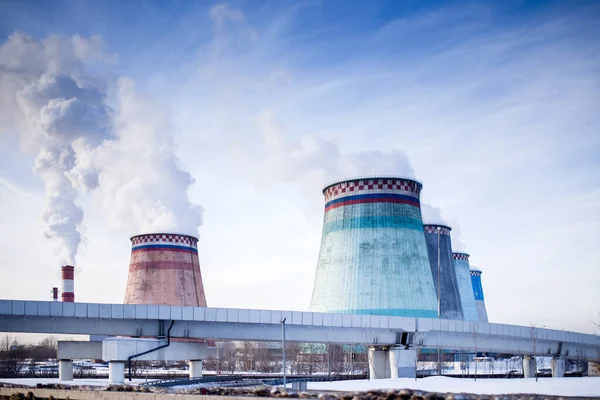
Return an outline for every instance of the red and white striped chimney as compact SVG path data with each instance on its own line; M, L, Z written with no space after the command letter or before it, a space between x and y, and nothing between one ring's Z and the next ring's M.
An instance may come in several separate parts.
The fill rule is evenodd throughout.
M62 302L74 302L74 267L69 265L61 266L62 274Z
M58 294L59 292L58 287L53 287L51 293L52 291L52 298L54 302L57 302L58 300Z

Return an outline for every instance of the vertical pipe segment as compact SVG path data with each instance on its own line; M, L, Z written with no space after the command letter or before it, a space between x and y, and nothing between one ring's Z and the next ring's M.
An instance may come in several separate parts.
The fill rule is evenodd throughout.
M282 345L283 353L282 351L283 357L283 383L284 389L286 386L286 327L285 322L286 324L286 318L282 318L284 320L280 321L282 325Z

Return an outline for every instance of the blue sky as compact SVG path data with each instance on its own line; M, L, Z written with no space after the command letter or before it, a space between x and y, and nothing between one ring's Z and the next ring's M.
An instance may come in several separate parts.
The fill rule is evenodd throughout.
M180 167L196 181L189 188L189 201L204 208L200 237L200 259L209 305L296 309L308 308L322 227L322 185L345 176L378 173L413 174L424 183L423 201L440 210L442 219L454 228L453 243L471 253L471 262L482 269L490 321L590 331L599 311L600 159L600 6L594 1L548 2L361 2L357 1L267 2L96 2L88 1L52 2L4 1L0 6L0 42L17 30L40 41L58 34L66 44L74 35L101 37L102 46L92 47L96 58L80 67L106 87L106 103L140 140L174 149ZM11 278L0 282L3 297L46 299L58 276L51 245L43 236L44 183L32 169L36 155L23 145L22 133L0 112L0 230L3 273ZM110 189L123 193L120 205L133 201L124 189L136 176L117 176L107 168L103 187L76 197L84 213L83 240L76 258L80 270L76 283L80 301L122 302L129 254L129 235L138 233L107 200ZM129 170L143 168L133 161L126 163L129 148L124 138L101 153L98 161ZM17 287L33 273L40 275L26 295ZM123 76L136 88L123 84ZM120 135L109 130L108 139ZM23 266L15 272L9 265Z

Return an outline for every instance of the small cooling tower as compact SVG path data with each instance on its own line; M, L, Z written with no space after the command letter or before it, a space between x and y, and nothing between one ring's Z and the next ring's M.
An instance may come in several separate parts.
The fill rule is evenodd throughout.
M435 284L437 296L441 296L440 307L441 318L456 320L463 320L462 306L452 255L451 240L450 233L451 229L449 226L428 224L424 226L425 236L429 258L431 274ZM438 276L438 263L440 266L440 272Z
M477 268L472 267L470 271L473 291L478 317L478 321L483 322L488 322L487 310L485 305L481 279L482 271Z
M478 318L470 272L469 261L469 254L463 253L452 253L456 275L461 300L464 319L468 321L478 321Z
M74 302L74 267L69 265L61 266L62 284L62 302Z
M199 263L197 245L197 239L191 236L178 234L157 233L138 235L131 238L132 248L128 279L124 304L147 304L193 306L200 306L207 307Z
M325 206L322 238L310 308L310 311L437 318L437 305L424 236L420 206L421 183L412 179L383 176L379 177L350 179L334 183L324 188Z

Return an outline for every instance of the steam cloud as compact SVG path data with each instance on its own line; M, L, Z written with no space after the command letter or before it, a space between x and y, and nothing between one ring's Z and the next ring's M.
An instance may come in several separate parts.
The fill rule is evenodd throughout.
M426 203L421 203L421 210L424 224L431 224L448 225L448 223L442 218L441 213L441 209Z
M408 157L403 152L396 150L384 151L365 151L347 154L343 154L335 143L310 136L304 136L295 142L287 140L281 133L285 130L277 120L275 114L271 109L262 113L259 117L259 123L266 151L258 175L281 180L293 180L313 184L317 181L322 184L352 177L375 175L383 175L402 176L414 178L415 174ZM443 217L440 208L421 202L422 219L425 224L434 224L449 225ZM460 239L460 232L458 226L452 230L454 251L464 251L465 245Z
M60 263L74 263L81 240L81 226L84 214L76 202L78 193L96 191L102 199L101 204L111 220L121 220L120 226L135 232L153 228L165 230L181 229L196 236L201 221L198 208L192 206L187 199L187 188L192 182L191 177L178 168L173 145L165 123L161 123L158 128L142 121L155 121L156 117L148 118L146 112L164 115L159 110L141 109L138 98L132 95L132 83L119 82L119 109L115 112L107 103L110 82L88 73L90 65L114 62L114 57L106 53L102 39L96 36L85 38L76 35L71 38L53 36L40 40L15 32L0 47L0 131L18 131L23 149L36 154L34 171L42 178L45 188L45 208L42 215L46 237L51 240ZM148 148L154 145L162 147L153 151ZM161 134L156 129L165 129Z
M118 82L119 113L116 118L116 130L117 140L107 142L97 150L96 159L102 170L99 176L99 191L101 199L101 207L109 217L112 227L129 233L152 232L168 232L183 233L194 236L198 236L198 228L202 222L202 208L190 204L186 190L194 182L190 174L179 168L175 154L175 146L171 135L168 115L149 99L143 98L136 92L132 79L122 78Z
M407 156L398 150L383 151L364 151L355 153L343 154L334 142L311 136L304 136L296 141L286 141L282 134L283 129L277 120L274 112L269 110L262 113L259 118L259 122L266 150L259 175L279 178L285 180L300 180L304 179L319 180L321 184L351 177L374 175L388 175L414 177L414 171Z

